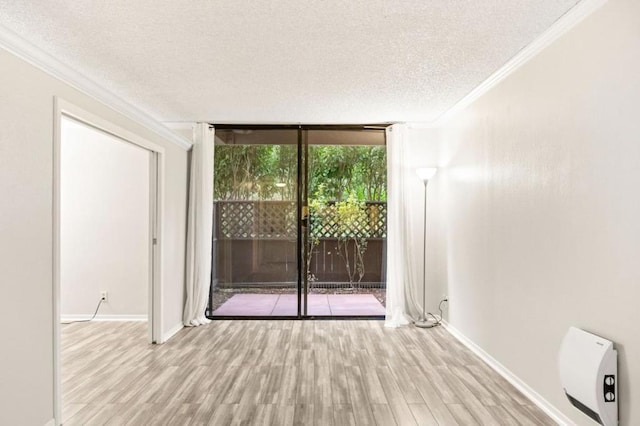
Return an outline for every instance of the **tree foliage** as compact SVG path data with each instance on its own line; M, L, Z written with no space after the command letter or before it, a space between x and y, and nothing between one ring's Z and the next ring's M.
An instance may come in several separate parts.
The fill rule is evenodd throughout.
M247 200L256 199L265 200L274 199L278 194L280 199L292 199L296 189L291 185L291 176L295 178L297 155L295 146L279 145L222 145L216 146L214 158L214 199L231 200ZM281 183L286 183L286 186L280 186Z
M365 273L364 255L367 249L367 245L370 234L367 229L362 227L362 223L367 223L369 219L365 202L357 199L353 194L340 201L328 201L325 192L325 185L319 184L316 195L309 203L310 221L310 229L308 242L307 271L311 270L310 266L314 248L319 245L323 226L333 224L337 239L335 249L337 254L343 261L351 287L361 282ZM315 281L313 274L307 273L311 282Z
M338 243L336 249L337 253L343 261L349 278L349 282L353 288L354 283L360 283L365 273L364 255L367 249L367 239L365 235L359 234L353 230L357 229L359 224L366 222L368 218L365 203L356 199L352 194L345 200L339 201L336 205L338 229Z
M222 200L295 200L297 185L297 147L293 145L217 145L215 151L214 164L214 198ZM386 201L386 150L384 146L310 146L309 151L309 193L311 200L317 195L319 187L323 184L323 194L327 199L339 201L352 196L361 201Z
M314 197L320 184L324 185L324 191L327 198L339 201L352 196L359 200L386 201L386 149L382 146L312 146L309 151L309 193Z

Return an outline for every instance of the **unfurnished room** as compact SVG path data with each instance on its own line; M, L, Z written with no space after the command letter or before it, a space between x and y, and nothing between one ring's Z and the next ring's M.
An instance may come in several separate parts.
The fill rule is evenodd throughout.
M0 0L0 314L5 332L0 348L0 426L134 425L388 426L523 425L640 425L640 283L640 3L636 0L499 0L213 1L201 2Z

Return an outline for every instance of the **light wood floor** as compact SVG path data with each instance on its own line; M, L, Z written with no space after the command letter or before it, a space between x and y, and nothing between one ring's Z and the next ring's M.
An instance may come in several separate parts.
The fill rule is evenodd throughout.
M63 326L63 425L123 424L140 425L353 425L551 425L556 424L515 389L441 328L427 330L412 328L388 329L379 321L216 321L207 326L185 329L164 345L147 345L146 340L146 323L118 322L79 323Z

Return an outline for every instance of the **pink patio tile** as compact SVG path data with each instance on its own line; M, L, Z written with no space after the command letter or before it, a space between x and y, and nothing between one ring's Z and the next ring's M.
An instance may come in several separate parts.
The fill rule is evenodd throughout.
M327 316L331 315L331 311L329 305L328 299L328 295L321 294L315 295L310 293L307 300L307 314L310 315L323 316Z
M272 315L276 316L284 316L297 315L297 295L293 294L286 294L280 296L273 311ZM327 295L309 295L307 301L307 315L331 315L328 302Z
M298 296L294 294L271 295L267 294L235 294L212 314L216 316L297 316L297 304ZM343 316L354 315L369 316L385 314L385 309L373 295L367 294L344 294L340 295L324 294L309 294L307 300L307 315L328 316L334 315Z
M271 314L273 316L297 316L297 294L281 294L275 305Z
M214 316L218 315L233 316L269 316L272 312L279 296L280 295L262 294L235 294L221 306L213 312Z
M332 315L361 315L365 316L376 315L385 315L385 309L375 297L370 294L356 294L352 295L348 294L340 294L336 295L328 295L329 304Z

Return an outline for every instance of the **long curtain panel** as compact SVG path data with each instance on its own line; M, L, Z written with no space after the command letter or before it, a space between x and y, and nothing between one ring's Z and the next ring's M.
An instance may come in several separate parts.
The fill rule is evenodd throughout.
M419 277L417 273L418 263L415 259L415 246L416 231L411 222L412 209L415 209L416 201L410 191L409 179L415 179L415 173L411 166L412 162L410 157L411 153L408 146L407 127L403 124L396 124L387 128L386 132L387 140L388 206L387 227L387 287L385 327L396 327L408 324L417 318L420 307L418 303L418 285Z
M213 196L214 133L207 123L198 123L194 129L194 144L191 151L191 155L188 210L186 268L186 298L183 316L183 325L188 326L198 326L210 322L205 315L210 287L211 272Z

